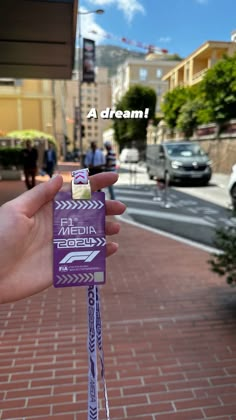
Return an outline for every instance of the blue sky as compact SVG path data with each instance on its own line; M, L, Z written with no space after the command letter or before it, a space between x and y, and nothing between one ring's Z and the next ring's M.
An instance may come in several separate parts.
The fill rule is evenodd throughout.
M82 35L96 40L97 43L118 45L124 47L133 48L119 41L123 37L147 44L152 44L158 47L167 49L169 53L178 53L180 56L185 57L207 40L218 40L229 41L231 32L236 29L236 0L80 0L80 11L90 10L91 11L97 8L103 8L106 12L102 15L80 15ZM90 30L94 30L100 35L93 35ZM106 34L110 34L112 38L108 39ZM139 52L144 50L136 48Z

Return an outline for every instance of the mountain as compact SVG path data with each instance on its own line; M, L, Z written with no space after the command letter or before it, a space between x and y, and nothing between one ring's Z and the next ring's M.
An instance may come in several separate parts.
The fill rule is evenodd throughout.
M126 59L145 59L145 53L131 50L123 48L117 46L103 45L98 45L96 48L96 65L99 67L108 67L110 76L115 74L118 66L125 62Z
M118 66L125 62L126 59L145 59L147 53L131 50L113 45L96 45L96 66L101 67L107 67L109 70L109 76L114 75ZM160 55L160 59L171 60L176 60L174 61L183 60L177 54L171 55L167 54L165 55ZM77 59L75 63L75 68L77 68ZM76 57L78 57L78 53L77 51Z
M118 66L123 63L127 58L144 59L145 57L145 53L134 51L116 46L110 45L96 45L96 66L101 67L107 67L109 70L109 76L114 75ZM75 68L77 68L78 58L78 50L75 56Z

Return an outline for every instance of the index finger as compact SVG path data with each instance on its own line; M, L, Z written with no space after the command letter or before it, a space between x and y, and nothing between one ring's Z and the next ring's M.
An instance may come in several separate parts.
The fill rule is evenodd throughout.
M111 185L115 183L118 179L118 174L114 172L106 172L98 174L97 174L90 177L89 176L91 188L92 192L96 191Z

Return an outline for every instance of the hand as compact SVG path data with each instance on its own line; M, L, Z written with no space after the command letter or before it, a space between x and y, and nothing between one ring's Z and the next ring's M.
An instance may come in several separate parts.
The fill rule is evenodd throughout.
M61 176L57 175L56 177L46 182L39 185L0 207L0 240L1 244L0 261L0 303L12 302L30 296L47 288L52 284L52 201L55 195L62 186L63 180ZM119 177L113 173L101 173L89 178L92 191L104 188L116 182ZM106 201L106 215L113 215L122 214L125 209L125 204L117 201ZM120 227L118 223L106 221L106 234L111 235L118 234ZM118 248L118 244L111 242L107 244L107 256L114 254Z

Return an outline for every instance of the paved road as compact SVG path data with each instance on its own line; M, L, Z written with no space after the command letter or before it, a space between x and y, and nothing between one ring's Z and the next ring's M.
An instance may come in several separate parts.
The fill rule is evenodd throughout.
M228 175L215 174L210 185L206 187L170 187L168 195L167 206L163 206L163 201L158 201L155 195L155 189L156 183L149 180L144 166L135 167L127 165L123 165L120 169L120 178L115 188L116 192L117 198L125 202L128 208L125 217L153 228L157 229L189 239L205 245L212 246L215 234L215 230L217 226L225 226L230 225L235 222L229 207L230 199L227 191ZM16 182L8 181L2 181L0 184L0 206L5 201L14 197L25 190L24 183L19 181L16 189ZM69 182L71 178L70 171L74 168L74 164L65 163L62 169L65 182ZM45 181L47 177L37 177L37 181Z
M167 194L157 192L155 182L149 181L144 168L139 168L137 173L134 172L130 173L130 167L122 167L120 177L116 190L116 196L127 205L126 217L143 224L208 246L214 246L214 241L216 228L221 227L231 226L236 223L232 213L229 207L230 201L227 190L228 176L218 174L214 175L211 183L206 187L170 187Z

